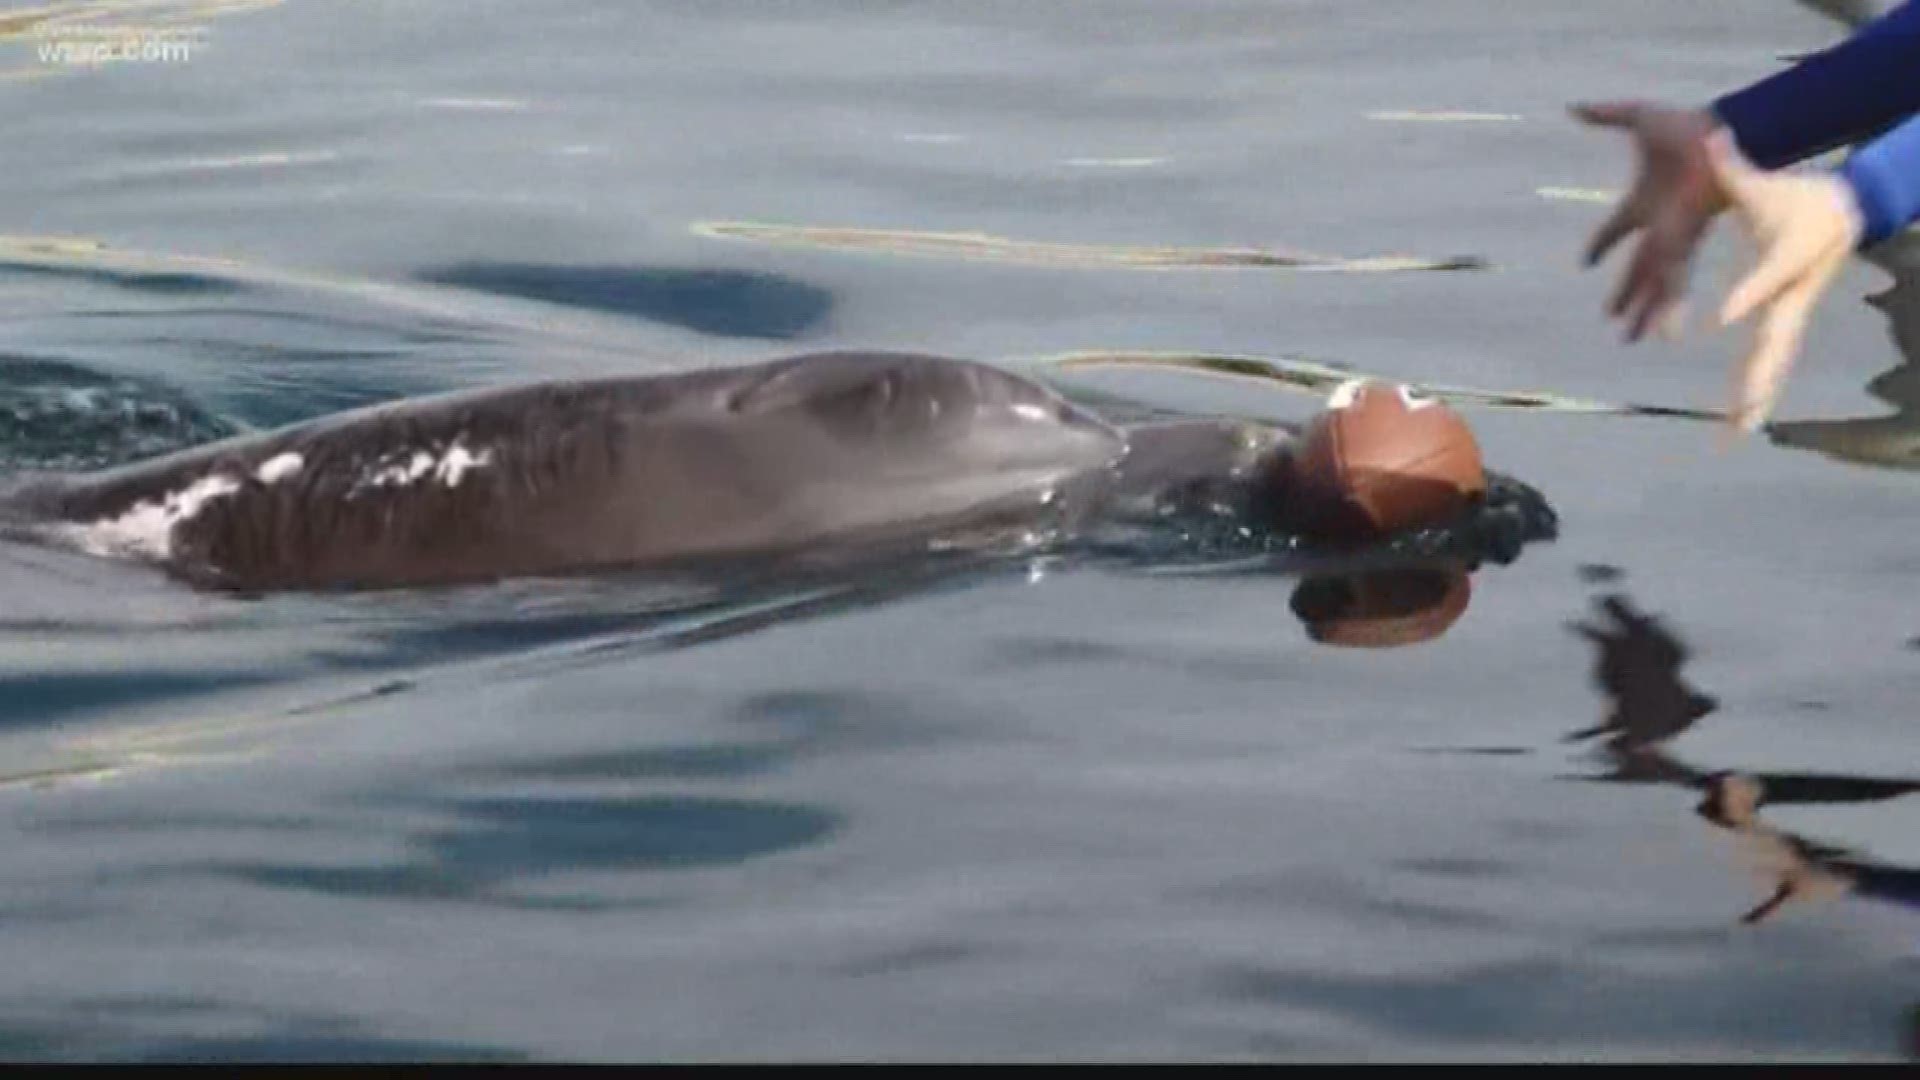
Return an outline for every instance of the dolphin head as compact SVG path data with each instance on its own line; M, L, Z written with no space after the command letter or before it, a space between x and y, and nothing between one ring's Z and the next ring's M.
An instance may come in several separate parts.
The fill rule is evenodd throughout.
M900 412L903 417L928 416L926 435L934 444L963 439L975 464L989 470L1080 471L1110 464L1124 452L1124 440L1112 426L1044 385L984 364L966 363L907 368L901 372Z
M718 376L728 416L701 423L700 452L674 455L699 470L703 507L719 507L715 492L734 492L735 508L722 518L705 511L703 530L795 542L805 538L981 526L1002 532L1046 532L1090 505L1083 497L1127 451L1120 432L1045 386L986 364L888 352L812 354L751 370L751 382L739 383L740 374ZM659 484L687 487L686 478L658 478L648 498L657 505Z

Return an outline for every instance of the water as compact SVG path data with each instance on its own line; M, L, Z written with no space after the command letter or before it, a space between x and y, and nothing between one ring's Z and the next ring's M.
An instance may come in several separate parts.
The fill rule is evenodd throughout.
M1286 608L1291 581L1073 568L890 588L711 599L611 582L251 602L192 594L141 571L45 550L0 548L0 797L0 1054L40 1058L1029 1058L1898 1056L1911 1026L1916 930L1898 868L1918 866L1909 701L1920 687L1906 378L1873 384L1900 418L1798 427L1719 453L1709 424L1538 411L1473 413L1488 458L1545 490L1563 514L1561 541L1476 575L1468 613L1435 643L1382 653L1315 646ZM1621 350L1597 312L1607 283L1574 267L1579 244L1629 167L1622 147L1563 119L1566 101L1627 93L1695 102L1832 38L1827 23L1787 3L1125 2L1090 5L425 0L380 6L183 1L89 6L85 19L203 26L187 62L49 68L25 28L0 41L9 168L0 173L0 416L9 464L81 465L408 394L532 377L666 370L842 346L916 349L1019 363L1085 349L1300 356L1422 381L1711 409L1738 339ZM1898 362L1885 314L1856 300L1886 282L1857 266L1822 311L1783 415L1808 422L1883 415L1863 385ZM1305 416L1307 396L1163 372L1086 372L1076 383L1174 408ZM1397 264L1148 269L1140 246L1487 260L1488 270L1379 272ZM835 246L716 223L987 234L967 243L866 236ZM1726 770L1772 789L1756 816L1696 813ZM1725 288L1736 247L1721 239L1700 269L1702 291ZM1786 880L1801 896L1755 926L1739 922ZM1617 622L1595 603L1614 594L1660 623Z

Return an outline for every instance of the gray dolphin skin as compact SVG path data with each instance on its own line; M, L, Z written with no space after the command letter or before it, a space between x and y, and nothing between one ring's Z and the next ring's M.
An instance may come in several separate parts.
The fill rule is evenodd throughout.
M821 353L754 365L663 376L538 384L406 400L212 444L106 471L29 479L0 501L7 517L35 539L156 563L195 585L241 591L419 586L662 565L688 560L966 537L992 539L1069 528L1107 495L1127 488L1124 434L1039 384L976 362L894 353Z

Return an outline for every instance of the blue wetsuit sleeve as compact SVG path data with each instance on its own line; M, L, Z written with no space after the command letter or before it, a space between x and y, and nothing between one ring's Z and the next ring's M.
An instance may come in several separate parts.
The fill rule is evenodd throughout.
M1920 0L1909 0L1845 41L1786 70L1713 102L1712 111L1732 133L1744 154L1762 168L1774 169L1868 136L1920 111Z
M1871 245L1889 237L1920 217L1920 116L1907 121L1850 156L1839 172L1851 188L1863 222L1862 246Z

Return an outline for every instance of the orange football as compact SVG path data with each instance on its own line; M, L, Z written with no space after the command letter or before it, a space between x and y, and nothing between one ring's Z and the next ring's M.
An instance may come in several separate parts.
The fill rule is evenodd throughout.
M1362 539L1447 521L1484 492L1486 484L1479 446L1470 428L1454 410L1405 386L1357 381L1341 385L1303 434L1294 461L1294 479L1306 530L1315 536L1332 539Z

